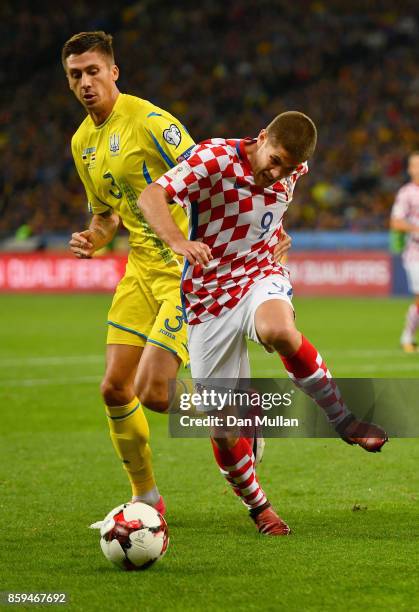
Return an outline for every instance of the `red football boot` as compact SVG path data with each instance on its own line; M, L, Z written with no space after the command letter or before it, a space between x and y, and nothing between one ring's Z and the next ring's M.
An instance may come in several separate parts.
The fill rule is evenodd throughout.
M278 516L270 504L269 506L259 512L251 511L250 516L255 523L260 533L264 535L275 536L280 536L289 535L291 531L288 525Z
M165 515L166 511L166 506L164 500L162 496L161 495L158 501L153 507L163 516Z
M160 496L158 501L154 504L147 504L149 505L155 509L163 516L165 515L166 511L166 506L164 500L162 496ZM131 501L126 503L136 503L134 502L148 503L136 497L133 497Z
M388 437L385 431L380 427L372 423L363 422L356 419L351 413L336 427L336 430L344 441L351 445L358 445L369 452L380 452L383 445L388 441Z

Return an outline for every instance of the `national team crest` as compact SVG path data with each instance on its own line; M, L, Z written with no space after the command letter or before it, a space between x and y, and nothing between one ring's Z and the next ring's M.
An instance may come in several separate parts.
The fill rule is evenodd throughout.
M181 142L182 138L180 130L177 125L173 124L171 124L169 128L164 130L163 132L163 136L164 140L170 144L175 146L177 148Z
M109 142L109 147L111 156L114 156L119 155L120 151L120 135L116 133L114 133L110 135Z

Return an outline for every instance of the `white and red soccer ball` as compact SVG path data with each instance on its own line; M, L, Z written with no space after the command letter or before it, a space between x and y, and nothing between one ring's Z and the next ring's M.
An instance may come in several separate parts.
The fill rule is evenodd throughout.
M167 550L169 543L168 527L164 518L152 507L143 503L137 502L135 503L123 504L115 508L105 517L100 529L101 538L100 545L105 557L110 561L121 568L129 571L146 569L163 557Z

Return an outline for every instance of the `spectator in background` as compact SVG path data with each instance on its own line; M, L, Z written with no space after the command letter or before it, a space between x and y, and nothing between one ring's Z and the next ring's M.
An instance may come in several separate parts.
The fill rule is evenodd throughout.
M71 31L112 28L119 42L117 52L125 68L120 80L123 87L180 116L199 141L217 134L251 133L286 108L305 108L321 128L321 139L313 173L299 192L288 222L291 229L343 229L355 232L386 229L395 190L404 179L403 159L419 145L416 119L419 109L419 48L416 42L419 31L415 0L407 0L384 11L380 8L358 9L348 0L290 4L283 0L232 0L227 11L224 4L204 0L194 8L186 1L159 0L159 19L153 1L123 2L107 7L97 0L80 0L71 12L63 11L59 3L45 14L35 14L7 0L0 7L0 44L2 100L0 104L0 149L3 163L0 178L0 235L12 233L25 222L37 232L64 232L70 227L77 229L85 220L83 198L73 169L68 144L72 126L81 120L80 111L66 94L59 71L53 65L60 43ZM328 184L327 190L316 182L319 176Z

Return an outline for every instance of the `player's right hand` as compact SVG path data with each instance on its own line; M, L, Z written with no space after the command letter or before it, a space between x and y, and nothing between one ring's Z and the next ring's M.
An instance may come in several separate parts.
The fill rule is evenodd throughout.
M211 260L213 259L210 247L204 243L199 241L193 241L185 240L180 243L172 245L172 250L176 253L185 257L191 265L199 264L204 267L208 265Z
M92 239L92 233L89 229L87 230L73 233L69 242L70 250L76 257L81 258L91 258L95 250Z

